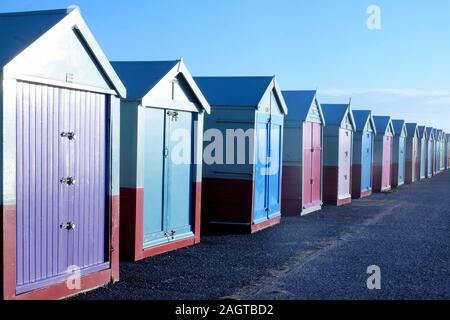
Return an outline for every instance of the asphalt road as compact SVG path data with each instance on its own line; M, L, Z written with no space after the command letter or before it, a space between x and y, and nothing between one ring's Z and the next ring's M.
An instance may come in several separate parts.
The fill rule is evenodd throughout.
M185 299L189 300L202 299L353 299L450 299L450 171L429 180L405 186L389 194L378 194L366 199L354 201L352 205L344 207L325 207L321 212L305 217L285 218L281 225L253 235L211 235L204 237L200 245L134 263L121 263L121 282L77 297L74 299ZM368 277L367 268L372 265L380 266L381 273L381 290L368 290L366 282Z

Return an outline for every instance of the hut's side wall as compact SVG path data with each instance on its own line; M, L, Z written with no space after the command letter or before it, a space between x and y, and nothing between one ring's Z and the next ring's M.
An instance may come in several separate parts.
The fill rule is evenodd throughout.
M383 163L384 141L384 136L379 134L378 133L375 137L374 142L374 152L373 175L373 191L376 192L381 192L382 186L382 179Z
M362 168L362 145L363 141L362 137L365 133L363 131L359 131L354 133L353 148L353 152L352 175L352 196L358 199L361 195L362 183L362 173L363 175Z
M392 160L391 179L392 187L394 187L395 188L399 186L399 171L400 151L400 141L401 137L399 135L395 135L393 138L393 153Z
M285 215L298 215L301 213L303 206L303 158L304 154L303 150L304 128L303 122L297 121L285 121L284 134L284 142L283 169L282 192L282 213Z
M204 152L207 157L216 144L215 163L209 163L206 158L203 168L203 189L202 206L203 212L202 217L205 222L239 223L249 225L252 218L253 200L253 176L255 157L255 107L247 108L212 106L211 114L205 117L205 131ZM236 142L233 150L237 153L238 139L233 139L236 134L246 133L250 134L246 139L246 159L245 164L235 164L233 158L228 165L226 156L230 154L226 149L226 143L231 147L230 142Z
M336 204L338 197L339 171L339 126L332 125L328 125L324 127L324 129L323 166L323 198L324 202L329 203Z
M123 101L120 108L121 118L121 167L120 176L121 194L120 211L121 217L120 232L121 236L120 247L120 255L123 260L129 260L134 258L135 249L138 244L135 237L136 231L136 226L140 224L135 220L138 218L137 211L142 213L143 195L143 184L142 177L138 177L138 161L141 157L138 156L138 151L143 149L138 147L138 130L143 127L139 120L139 103L131 101Z

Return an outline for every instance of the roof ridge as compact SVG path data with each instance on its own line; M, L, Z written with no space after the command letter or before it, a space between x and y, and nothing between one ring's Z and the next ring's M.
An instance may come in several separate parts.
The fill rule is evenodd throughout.
M141 63L149 63L166 62L180 62L181 60L182 59L179 59L175 60L137 60L139 61L135 60L128 61L122 60L123 61L117 60L112 60L111 63L134 63L132 64Z
M248 78L268 79L272 79L275 77L273 76L196 76L193 78L213 78L222 79L226 78L230 79L235 78L243 78L241 79Z
M44 15L48 15L66 13L68 14L74 10L76 10L73 8L69 8L65 9L58 9L46 10L28 11L10 12L0 13L0 17L17 16L23 16Z

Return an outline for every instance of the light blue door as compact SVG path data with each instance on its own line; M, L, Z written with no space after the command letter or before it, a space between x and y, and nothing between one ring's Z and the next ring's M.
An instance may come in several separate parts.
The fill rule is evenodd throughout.
M144 248L150 247L193 236L192 229L192 199L193 123L192 114L188 112L182 112L151 108L144 109L145 116L144 129L144 221Z
M165 146L165 118L166 118L164 109L145 108L143 111L144 115L144 132L143 136L144 142L144 211L143 226L144 230L143 234L144 248L150 247L168 242L168 238L165 234L167 229L167 216L164 215L164 208L163 204L164 198L164 159L163 155Z
M405 170L406 150L406 140L404 137L400 137L399 140L399 155L398 174L398 183L400 184L404 184L405 178Z
M270 144L269 149L270 150L268 163L269 187L268 193L269 207L269 219L273 218L280 215L281 201L281 189L282 145L283 118L281 117L272 116L270 125L269 140Z
M165 214L167 215L169 240L178 240L193 236L192 227L193 218L192 197L192 190L193 136L193 124L192 113L186 112L182 112L166 111L167 143L168 156L166 158L167 167L166 174L165 193L166 207Z
M362 160L362 183L361 181L362 192L366 192L371 190L372 186L372 162L373 156L372 158L373 150L373 133L364 133L362 141L362 153L363 151Z
M255 180L254 223L257 224L268 220L280 215L281 187L282 140L283 121L283 117L279 116L273 116L258 114L256 124L256 153Z
M255 144L256 153L254 185L254 225L268 220L269 209L268 206L268 170L269 142L269 116L261 115L257 115L256 128L256 137Z

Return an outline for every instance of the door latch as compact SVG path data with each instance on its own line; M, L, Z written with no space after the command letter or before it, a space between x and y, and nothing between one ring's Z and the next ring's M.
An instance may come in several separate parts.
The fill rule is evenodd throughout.
M172 121L178 121L179 113L180 112L173 111L169 111L168 110L167 115L170 116Z
M61 178L60 181L61 184L65 184L70 186L75 185L76 181L75 179L71 177L66 177L68 178Z
M74 140L76 140L76 134L73 132L63 132L62 134L61 132L61 137L64 138L66 138L71 141Z
M74 230L76 226L75 225L73 222L66 222L68 223L64 223L60 225L60 228L64 230L64 229L70 231L70 230Z
M164 235L165 237L174 239L175 237L176 232L175 230L171 230L173 231L165 232Z
M314 180L312 177L310 180L310 184L313 185L314 184Z

